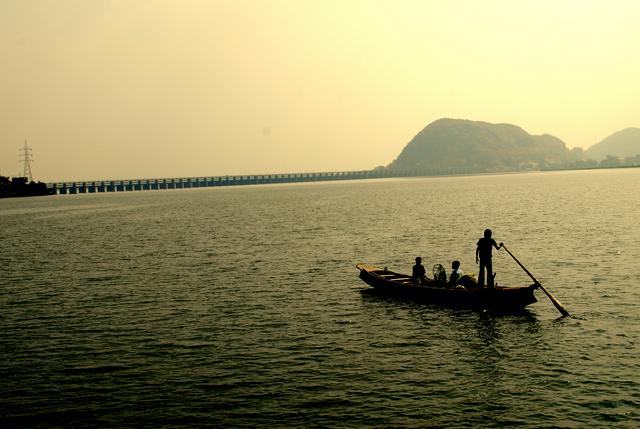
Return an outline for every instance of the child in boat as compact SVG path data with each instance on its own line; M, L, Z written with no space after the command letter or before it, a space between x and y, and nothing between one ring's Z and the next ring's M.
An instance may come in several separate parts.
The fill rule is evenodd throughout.
M450 286L454 286L457 284L464 274L460 268L460 262L456 260L452 262L452 271L449 280L449 284Z
M479 264L479 276L478 283L480 287L484 286L485 280L485 269L487 272L488 284L489 288L495 286L493 281L494 275L492 269L492 248L495 247L498 251L500 248L492 237L492 231L489 229L485 229L484 233L484 237L479 240L477 244L476 255L476 263Z
M416 257L414 262L416 262L412 269L412 274L411 278L414 283L419 284L423 284L426 279L426 271L423 265L422 266L422 261L421 257Z

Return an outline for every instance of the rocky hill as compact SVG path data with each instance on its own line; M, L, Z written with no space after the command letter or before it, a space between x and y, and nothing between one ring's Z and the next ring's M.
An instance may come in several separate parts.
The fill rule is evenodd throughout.
M562 140L550 135L530 135L518 126L507 124L495 124L484 122L444 118L431 123L416 135L405 147L399 155L387 168L394 170L426 170L436 168L463 168L482 171L502 171L559 166L578 159L582 156L582 150L570 151Z
M605 159L609 155L617 157L634 157L640 154L640 128L627 128L611 135L600 142L587 149L584 153L585 158L592 159L599 161Z

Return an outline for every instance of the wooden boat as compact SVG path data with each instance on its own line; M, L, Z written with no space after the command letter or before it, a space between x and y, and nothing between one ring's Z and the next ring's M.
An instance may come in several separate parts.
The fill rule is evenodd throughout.
M509 287L497 286L493 288L469 287L452 287L444 282L430 279L421 285L414 283L409 275L400 274L383 268L365 264L357 264L356 266L360 271L359 277L366 283L374 288L374 292L386 295L410 299L418 302L430 304L440 304L473 308L486 308L508 312L521 310L528 305L537 302L534 291L539 286L535 284L524 287Z

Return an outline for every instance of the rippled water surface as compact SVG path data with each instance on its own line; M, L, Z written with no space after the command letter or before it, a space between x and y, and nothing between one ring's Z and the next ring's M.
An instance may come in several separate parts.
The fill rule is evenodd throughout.
M0 321L0 427L430 427L640 427L639 292L640 227L640 169L614 170L325 183L87 195L0 200ZM487 226L575 317L563 319L540 290L536 292L539 301L522 314L506 315L422 305L372 296L357 276L356 263L367 262L409 272L414 256L422 256L426 266L459 259L465 272L475 272L475 243ZM518 286L532 282L503 250L493 256L497 283Z

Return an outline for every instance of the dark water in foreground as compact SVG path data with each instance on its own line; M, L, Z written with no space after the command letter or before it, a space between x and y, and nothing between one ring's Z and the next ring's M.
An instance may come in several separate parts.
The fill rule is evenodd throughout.
M0 269L0 426L5 427L431 427L640 427L639 289L640 228L640 169L619 170L332 183L56 197L0 201ZM487 226L576 317L563 320L544 295L523 314L509 316L417 305L365 295L354 264L365 261L408 272L415 256L422 255L426 266L461 259L463 271L473 272L475 243ZM498 284L525 285L531 281L503 251L493 256Z

